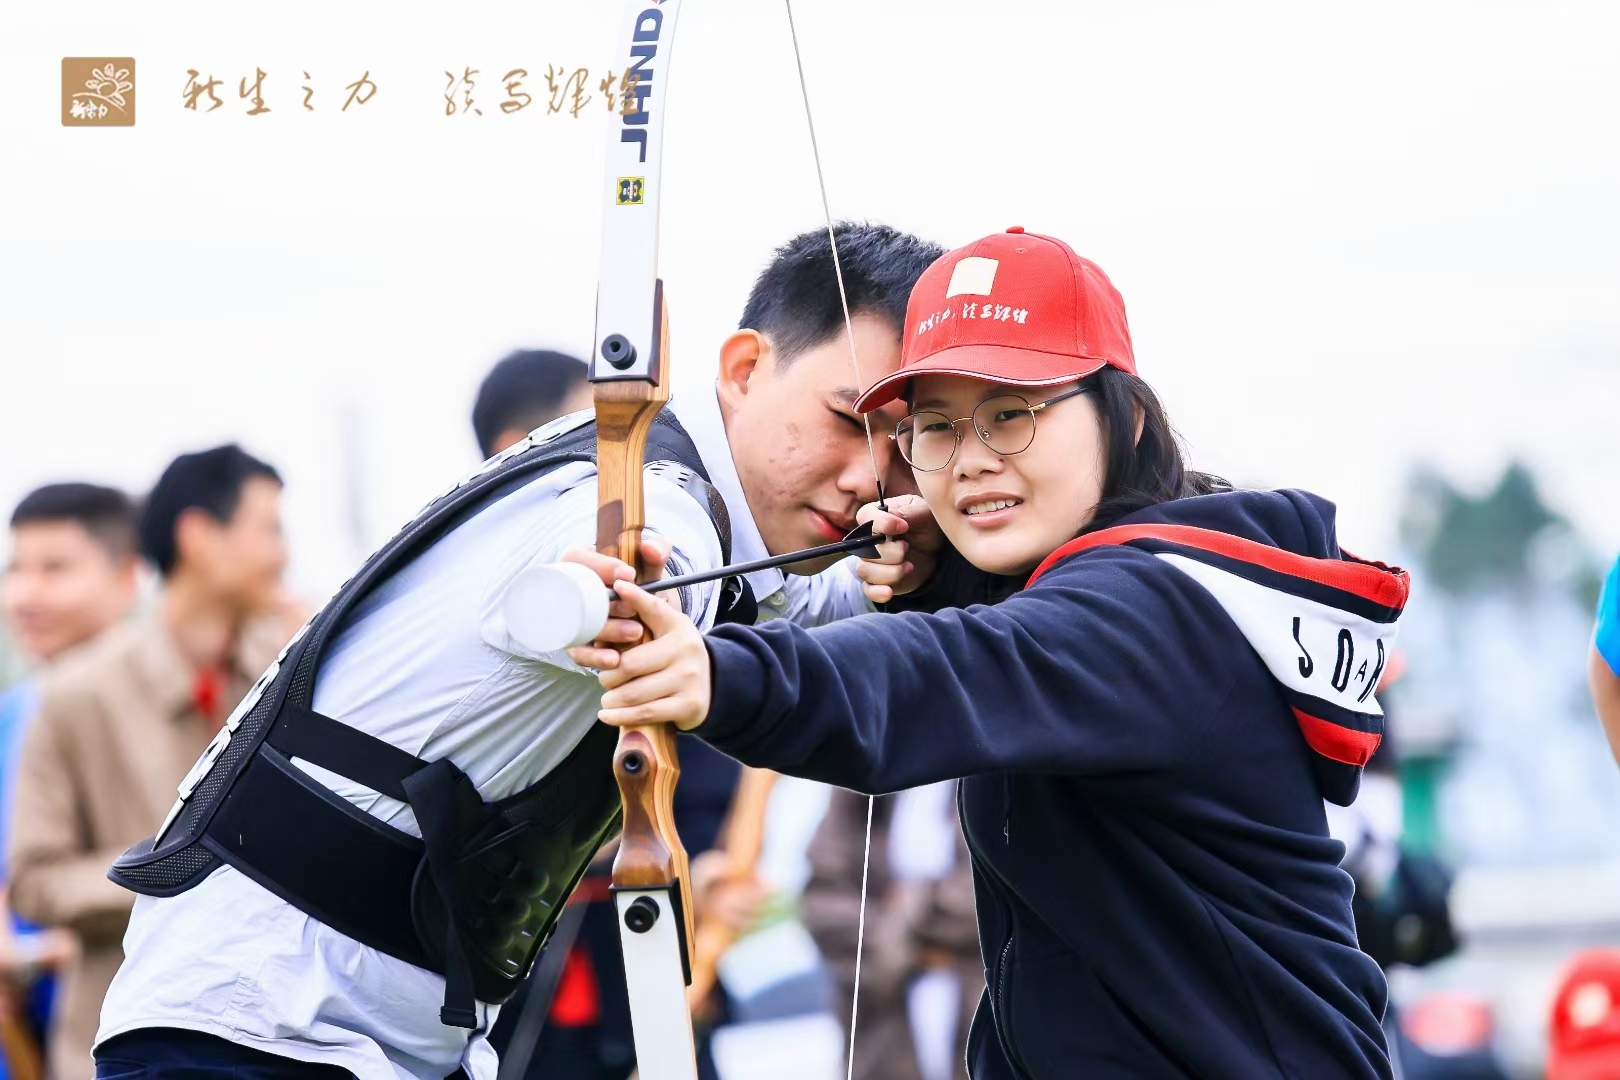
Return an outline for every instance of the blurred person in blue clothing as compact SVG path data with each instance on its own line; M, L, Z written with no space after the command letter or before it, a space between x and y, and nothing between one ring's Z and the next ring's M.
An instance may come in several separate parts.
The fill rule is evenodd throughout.
M3 860L17 756L23 734L39 703L37 671L52 664L127 616L135 603L137 562L132 503L120 490L85 483L59 483L34 490L17 505L10 519L11 551L0 577L0 611L9 633L36 670L33 675L0 692L0 1012L7 1022L26 1024L38 1042L47 1021L51 987L48 972L73 953L73 935L63 930L38 931L11 915L3 884L8 880ZM5 1076L11 1075L10 1061L0 1060ZM17 1052L7 1039L8 1054Z
M1593 701L1612 749L1620 760L1620 559L1617 559L1608 576L1599 599L1593 642L1589 663L1589 680Z

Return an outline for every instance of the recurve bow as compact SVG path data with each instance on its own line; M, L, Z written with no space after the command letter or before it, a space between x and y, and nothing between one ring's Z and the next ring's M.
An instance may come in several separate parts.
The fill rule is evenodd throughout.
M640 569L640 542L644 519L642 468L646 439L655 416L668 399L669 334L666 304L657 265L662 135L675 26L681 0L631 0L615 43L615 61L626 65L620 92L622 103L608 137L603 234L595 333L590 368L597 423L598 514L597 549ZM623 830L612 876L640 1080L697 1080L688 986L693 983L695 937L688 859L674 826L672 799L679 772L673 727L651 724L622 730L613 763L623 805ZM793 41L856 382L863 384L803 73L790 0L785 4ZM867 436L881 506L884 491L868 422ZM866 887L863 865L861 926L858 931L856 979L858 985ZM703 978L712 985L712 949L705 949ZM763 805L744 816L762 821ZM853 1062L854 1023L852 1014L849 1053ZM757 836L742 846L757 847Z
M598 550L641 569L640 544L644 522L643 473L645 443L654 419L669 397L669 335L667 307L657 269L662 134L671 55L679 0L652 0L630 4L615 44L615 60L625 65L619 109L609 134L596 326L590 370L597 425ZM612 762L623 805L623 830L612 873L639 1073L643 1080L696 1080L692 1025L686 997L693 927L688 859L674 826L672 799L679 773L674 728L668 724L623 729Z

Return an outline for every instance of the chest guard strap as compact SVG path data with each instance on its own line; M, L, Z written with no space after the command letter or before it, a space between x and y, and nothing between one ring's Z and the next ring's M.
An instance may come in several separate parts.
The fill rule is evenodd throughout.
M617 831L621 804L610 766L617 732L594 724L565 760L532 786L503 800L486 802L462 771L448 760L427 761L310 708L322 652L355 604L449 531L543 473L571 461L594 461L595 425L544 427L435 500L364 565L286 648L244 699L179 788L181 797L156 838L137 844L116 861L108 877L144 895L173 897L227 863L309 915L369 947L446 977L443 1023L477 1027L476 1001L502 1003L526 975L566 900L597 850ZM686 487L708 511L729 559L729 522L690 439L667 410L654 421L647 459L672 463L664 475ZM360 809L297 767L296 757L410 805L423 835L419 839Z

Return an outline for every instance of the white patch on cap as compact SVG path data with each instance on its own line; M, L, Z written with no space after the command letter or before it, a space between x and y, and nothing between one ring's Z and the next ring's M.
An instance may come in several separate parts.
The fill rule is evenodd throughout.
M996 272L999 264L998 260L982 257L972 256L961 259L955 266L945 295L947 299L961 294L980 295L990 295Z

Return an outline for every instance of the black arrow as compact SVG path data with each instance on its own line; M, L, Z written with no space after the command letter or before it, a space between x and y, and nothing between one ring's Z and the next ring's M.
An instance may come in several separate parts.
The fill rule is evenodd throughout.
M877 558L878 545L886 540L875 536L872 524L868 522L858 526L838 542L694 574L664 579L642 586L647 593L656 593L676 588L703 583L825 557L830 555L852 553L864 558Z

